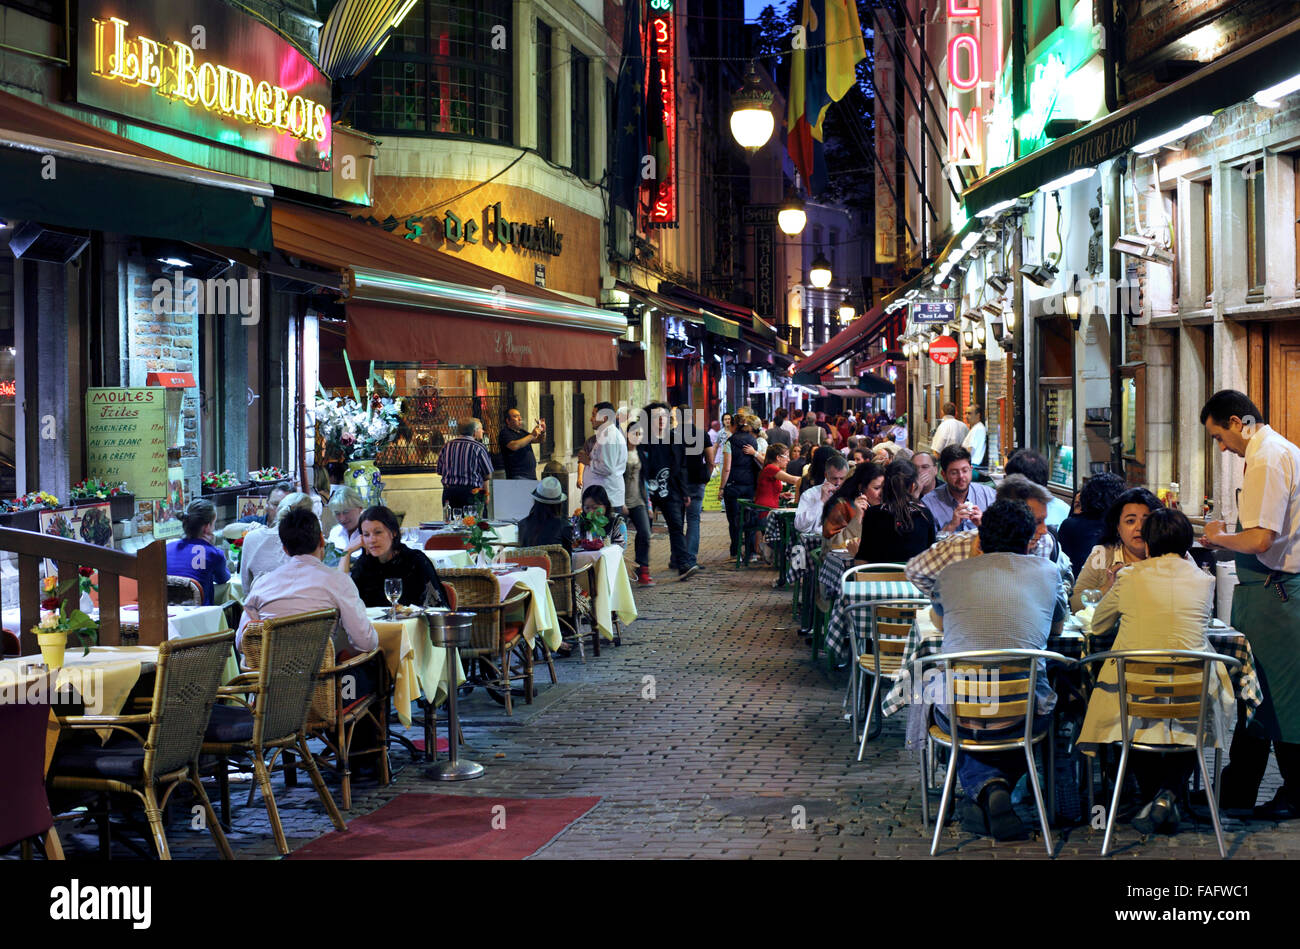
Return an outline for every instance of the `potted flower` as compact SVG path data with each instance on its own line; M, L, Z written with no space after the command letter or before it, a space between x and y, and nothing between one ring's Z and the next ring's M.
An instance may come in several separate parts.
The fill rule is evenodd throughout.
M31 630L37 639L45 664L54 670L62 666L69 633L74 633L83 645L83 655L88 654L89 646L97 642L97 622L79 608L69 610L63 596L77 584L84 595L94 588L91 582L91 569L82 567L79 571L81 577L76 581L69 581L59 588L56 576L48 576L42 582L41 619L39 625Z
M249 473L250 481L255 484L268 483L276 483L284 480L288 477L285 471L276 466L268 466L268 467L251 471Z
M379 452L398 436L404 400L392 397L390 387L374 373L373 362L363 397L351 378L352 370L345 351L344 360L352 386L352 397L330 396L322 389L312 414L313 423L323 445L326 458L345 461L349 468L349 483L354 484L363 497L374 503L378 470L374 462Z
M605 540L609 527L609 519L601 508L588 512L579 509L574 513L574 534L583 550L600 550L605 544Z
M241 483L236 473L229 470L224 470L220 472L214 471L204 472L201 477L201 486L203 494L212 494L236 490L240 487Z
M464 520L468 532L465 542L466 549L474 558L477 565L484 566L491 560L494 553L491 541L497 538L495 530L481 517L471 515Z
M87 501L92 502L106 500L111 502L111 517L115 521L128 519L134 515L134 495L129 491L126 481L113 485L95 478L87 478L72 486L69 497L74 502Z
M0 524L15 528L40 532L39 511L47 509L57 509L60 505L59 499L50 493L43 491L37 491L22 496L14 500L0 501Z

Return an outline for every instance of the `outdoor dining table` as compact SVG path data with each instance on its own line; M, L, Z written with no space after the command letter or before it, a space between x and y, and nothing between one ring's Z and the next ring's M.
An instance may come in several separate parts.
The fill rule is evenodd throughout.
M593 563L593 610L597 628L603 639L614 640L613 617L617 616L618 620L625 625L636 620L638 613L624 561L624 548L617 545L607 545L595 551L581 550L572 552L572 567L576 571L588 563Z
M553 651L562 645L562 633L554 601L550 591L547 571L539 567L528 567L496 574L503 602L516 586L524 587L531 593L526 608L523 636L531 647L540 633L547 647Z
M765 538L774 550L774 563L777 573L777 586L784 586L789 580L790 554L796 535L794 528L794 519L797 513L797 507L782 507L774 510L769 514L765 527Z
M430 640L427 620L422 614L386 620L390 612L388 607L367 608L367 614L375 628L391 679L394 683L394 703L399 719L404 726L411 726L411 707L422 694L429 704L436 706L445 701L450 687L445 649L434 647ZM457 655L455 672L457 686L465 681L464 670Z
M900 580L848 582L836 599L827 623L825 646L828 659L840 663L852 660L852 635L857 623L866 622L870 611L864 607L873 602L885 600L925 598L909 580Z

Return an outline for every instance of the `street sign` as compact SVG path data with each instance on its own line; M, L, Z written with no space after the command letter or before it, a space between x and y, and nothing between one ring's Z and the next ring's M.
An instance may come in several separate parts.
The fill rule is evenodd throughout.
M747 205L742 208L742 225L776 226L777 222L777 214L779 210L779 205L772 204L768 205Z
M958 354L958 344L954 338L947 336L940 336L931 342L929 348L929 357L936 363L940 365L947 365L956 361Z
M956 303L952 301L916 303L910 305L911 321L915 324L940 324L952 321L956 314Z

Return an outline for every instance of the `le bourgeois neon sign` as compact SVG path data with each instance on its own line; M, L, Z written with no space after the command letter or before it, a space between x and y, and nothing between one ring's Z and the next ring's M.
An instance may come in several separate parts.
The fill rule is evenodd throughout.
M129 22L116 16L104 19L93 18L94 76L132 86L152 87L160 96L238 119L246 123L285 132L301 140L323 143L329 138L329 107L264 79L256 82L252 76L224 65L198 60L194 49L180 41L162 42L140 34L130 39L127 34Z

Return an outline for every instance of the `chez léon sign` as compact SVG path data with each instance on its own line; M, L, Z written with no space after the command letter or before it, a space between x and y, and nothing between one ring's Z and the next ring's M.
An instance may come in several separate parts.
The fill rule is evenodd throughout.
M394 232L399 226L405 229L404 238L413 241L427 235L437 235L450 244L484 244L488 246L513 246L517 249L530 250L553 256L561 255L564 235L556 231L554 219L547 217L532 225L510 220L502 213L501 202L483 208L481 222L473 217L463 218L451 211L446 211L442 215L412 216L401 221L392 215L381 221L371 216L358 216L357 220Z

